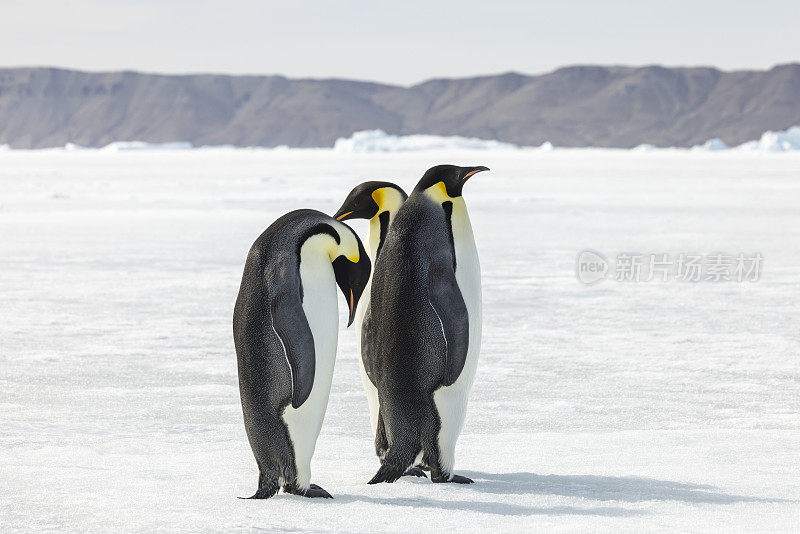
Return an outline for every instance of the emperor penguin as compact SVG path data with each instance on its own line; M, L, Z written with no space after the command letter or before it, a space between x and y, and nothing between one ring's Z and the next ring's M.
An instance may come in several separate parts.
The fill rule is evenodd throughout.
M378 391L379 409L376 434L376 449L380 435L385 432L388 447L370 484L396 481L412 465L419 464L430 468L432 482L473 483L471 479L453 473L456 443L464 420L469 392L475 375L481 339L481 278L479 261L462 189L468 178L488 168L441 165L428 169L397 213L376 260L372 280L369 309L365 318L363 348L365 371Z
M390 226L399 209L408 197L404 190L394 183L383 181L369 181L358 185L350 192L334 216L338 220L365 219L369 221L367 244L368 253L374 265L377 257L384 243ZM357 309L355 321L358 336L357 341L362 382L367 396L372 431L374 437L377 429L379 404L377 388L366 372L364 362L371 358L363 353L365 345L361 342L364 336L364 319L368 311L371 282L371 277L365 289L366 298L362 299ZM385 434L377 442L381 444L376 447L376 452L380 457L385 451Z
M327 406L337 346L338 330L337 284L349 305L349 327L370 274L371 263L362 243L354 231L346 225L318 211L305 209L293 211L279 218L260 235L249 251L233 316L233 334L238 363L239 385L246 432L259 470L258 489L251 498L271 498L282 486L285 492L302 496L332 498L327 491L311 482L310 464Z

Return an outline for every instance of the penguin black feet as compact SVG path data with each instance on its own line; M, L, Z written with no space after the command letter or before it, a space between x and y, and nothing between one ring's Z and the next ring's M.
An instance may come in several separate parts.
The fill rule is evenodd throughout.
M427 478L426 474L420 467L410 467L404 471L395 467L387 466L384 463L375 475L367 484L375 484L383 482L393 483L402 476L409 476Z
M272 497L278 492L279 487L276 481L274 485L270 485L265 487L259 487L255 494L249 497L239 497L239 499L267 499Z
M290 494L302 496L309 498L321 498L334 499L326 490L315 484L310 484L309 488L305 491L298 488L294 485L287 485L283 487L285 492Z
M434 477L432 474L431 480L435 483L447 483L470 484L474 483L474 480L460 475L453 475L448 481L447 477L441 475Z
M308 490L306 491L304 496L311 498L322 498L333 499L332 495L325 490L319 486L315 484L311 484Z
M241 499L267 499L275 495L278 491L280 487L277 479L269 480L261 474L259 476L259 487L255 494L250 497L238 497Z
M408 469L407 469L403 475L404 476L411 476L416 477L427 478L427 476L425 472L419 467L412 467Z

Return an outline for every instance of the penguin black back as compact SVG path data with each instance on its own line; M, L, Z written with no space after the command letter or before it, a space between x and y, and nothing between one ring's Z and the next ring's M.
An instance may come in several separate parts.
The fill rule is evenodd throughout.
M437 462L428 452L435 450L439 423L433 403L433 392L443 384L451 384L463 366L468 343L466 307L455 280L453 248L445 230L447 225L442 207L423 197L412 195L397 215L376 264L372 285L372 300L362 341L372 358L365 365L367 373L378 389L380 408L377 441L385 434L390 450L382 465L389 481L401 475L421 449L426 453L423 462L429 466ZM445 339L442 335L443 330L450 336ZM379 475L373 482L381 481Z
M238 363L240 391L247 434L259 468L259 488L254 497L265 498L272 496L282 484L287 492L311 496L330 496L324 491L309 486L310 471L308 465L327 401L338 320L334 288L338 284L349 303L351 319L370 272L370 261L359 239L349 227L320 212L312 210L297 210L280 217L253 244L248 255L234 312L233 331ZM326 309L316 311L311 322L307 316L309 301L326 301ZM320 267L304 280L302 262L309 262ZM319 354L320 336L325 338L325 354ZM296 428L317 430L299 434ZM328 376L319 376L319 369L323 369ZM297 411L311 401L313 406ZM320 330L318 324L331 325ZM305 282L312 283L312 288L305 287Z
M455 443L459 434L478 351L470 346L473 339L480 341L480 270L469 221L461 192L466 179L487 168L440 165L428 170L397 214L390 228L373 273L370 305L362 339L365 370L377 389L380 405L376 435L376 450L383 463L370 483L391 482L401 476L422 451L422 465L431 468L431 481L470 483L469 479L452 473ZM464 296L459 280L463 281L468 301ZM473 311L477 328L473 333Z

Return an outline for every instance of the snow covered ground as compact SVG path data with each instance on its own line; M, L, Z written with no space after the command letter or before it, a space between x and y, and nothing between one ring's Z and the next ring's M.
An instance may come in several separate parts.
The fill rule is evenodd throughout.
M357 154L328 151L218 149L175 151L5 151L0 154L0 520L3 530L160 531L413 531L457 528L469 531L797 531L800 527L800 153L538 150ZM467 420L457 451L457 472L476 479L474 486L436 485L417 479L375 486L365 484L377 468L357 366L353 329L343 330L328 412L313 462L313 480L336 496L331 502L281 495L268 501L238 500L256 489L256 469L242 426L230 322L244 260L252 240L283 211L307 206L332 213L352 186L365 179L392 179L410 189L427 166L443 162L489 165L493 172L477 175L465 189L482 260L484 279L484 344ZM601 282L587 287L575 278L575 257L587 247L613 259L618 253L762 253L765 263L758 282Z

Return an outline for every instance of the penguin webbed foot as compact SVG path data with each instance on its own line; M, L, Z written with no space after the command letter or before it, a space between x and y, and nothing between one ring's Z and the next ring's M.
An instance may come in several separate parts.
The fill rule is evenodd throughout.
M333 499L333 496L321 487L315 484L310 484L308 490L302 490L293 485L287 485L284 487L284 491L290 494L302 496L309 498L322 498Z
M310 498L320 498L333 499L333 496L328 492L326 490L315 484L311 484L309 488L305 493L304 496Z
M411 476L416 477L427 478L427 476L423 469L415 466L410 468L406 470L403 476Z
M474 480L460 475L455 474L449 479L444 475L434 476L431 477L432 482L437 483L449 483L466 484L470 484L474 483Z
M277 481L273 483L269 484L259 487L255 494L249 497L239 497L237 498L247 500L252 499L267 499L272 497L278 492L279 488Z

